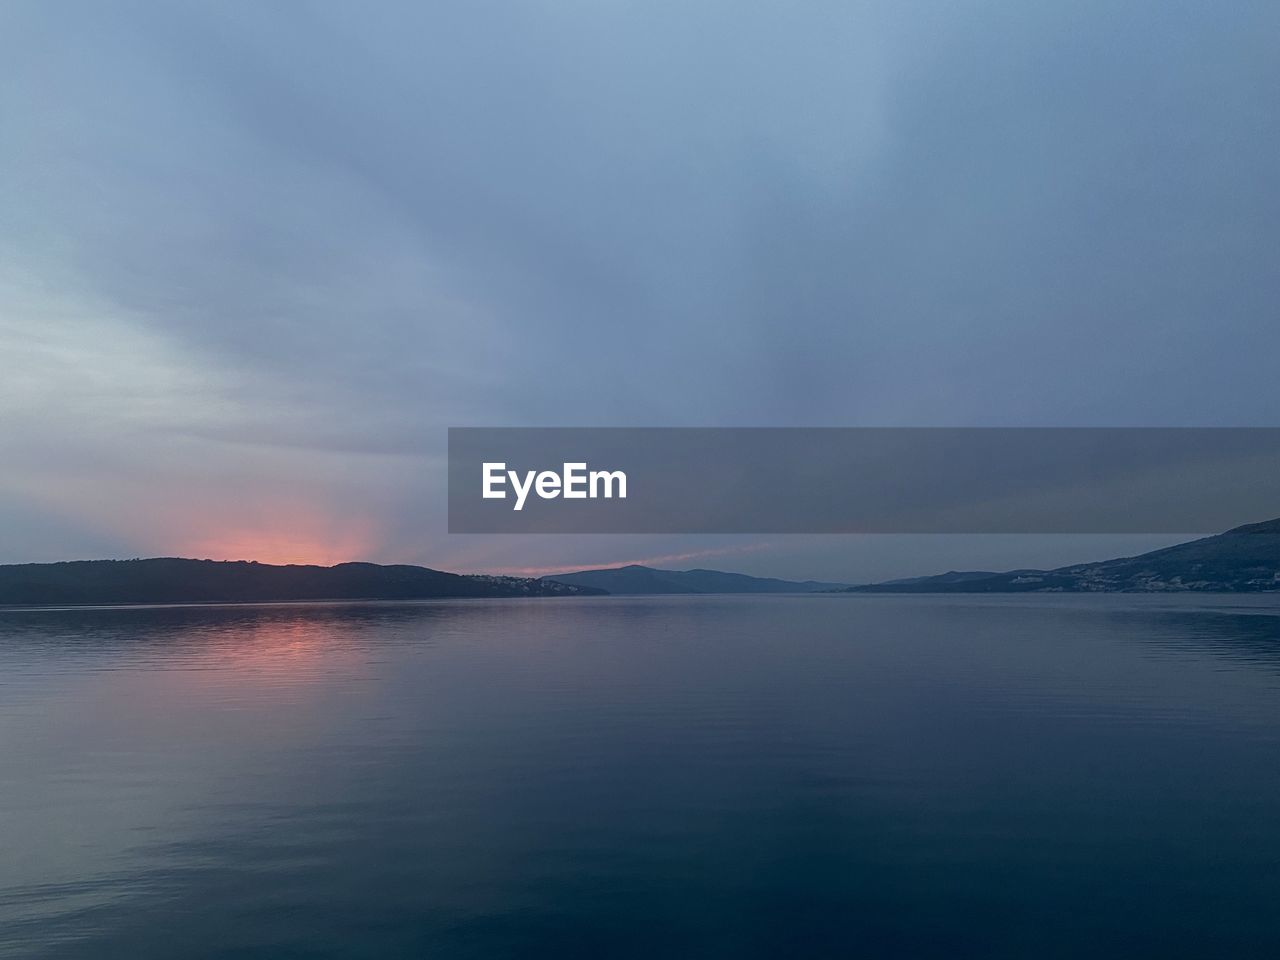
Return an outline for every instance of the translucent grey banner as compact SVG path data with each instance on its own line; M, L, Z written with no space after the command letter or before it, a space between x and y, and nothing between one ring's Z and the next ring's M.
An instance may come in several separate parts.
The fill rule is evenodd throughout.
M1280 515L1280 428L454 428L449 430L449 530L458 533L1209 533Z

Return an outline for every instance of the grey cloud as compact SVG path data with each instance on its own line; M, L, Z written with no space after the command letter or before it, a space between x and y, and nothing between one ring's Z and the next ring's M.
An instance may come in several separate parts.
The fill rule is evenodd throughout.
M750 3L6 4L0 29L0 249L5 275L78 302L87 362L113 362L105 345L124 323L176 377L144 380L163 423L107 397L85 426L86 399L68 385L59 412L38 416L21 397L0 409L0 440L46 433L66 457L113 474L130 468L100 452L102 435L128 437L135 458L157 457L181 435L190 474L216 476L238 461L273 489L344 456L351 462L324 502L379 517L394 532L394 554L443 563L472 549L442 535L444 426L467 424L701 425L900 424L1269 424L1275 409L1278 183L1277 14L1272 3L1009 3ZM544 543L511 539L485 547L486 563L535 566ZM31 455L12 467L4 491L30 490L54 462ZM61 525L55 536L70 556L99 545ZM13 322L33 335L46 316L22 314ZM677 554L690 545L664 542L645 554Z

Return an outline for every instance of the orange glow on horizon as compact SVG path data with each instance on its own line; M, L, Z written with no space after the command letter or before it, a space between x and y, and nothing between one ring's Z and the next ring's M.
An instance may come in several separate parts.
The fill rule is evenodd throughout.
M280 565L294 564L327 566L365 558L364 550L298 537L242 531L233 531L203 540L190 542L181 548L180 555L197 559L224 560L249 560L267 564Z
M271 564L310 564L326 566L344 562L369 559L375 550L377 541L373 524L366 519L327 513L317 508L291 503L286 505L268 507L261 505L255 510L225 510L226 518L221 520L216 516L202 515L197 524L186 518L187 533L176 538L178 555L200 559L225 560L248 560Z

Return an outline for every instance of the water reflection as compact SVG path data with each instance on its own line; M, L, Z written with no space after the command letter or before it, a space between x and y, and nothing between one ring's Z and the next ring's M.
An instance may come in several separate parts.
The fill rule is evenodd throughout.
M1280 798L1280 602L1265 598L704 597L0 612L0 802L7 854L0 863L0 946L20 956L720 955L1042 955L1255 955L1280 947L1280 922L1274 918L1280 831L1272 812Z

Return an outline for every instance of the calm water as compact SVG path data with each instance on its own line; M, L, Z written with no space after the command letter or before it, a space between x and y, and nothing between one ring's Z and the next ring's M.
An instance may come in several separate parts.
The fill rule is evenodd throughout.
M1280 598L1093 598L715 597L0 612L0 955L22 957L1139 957L1280 957Z

